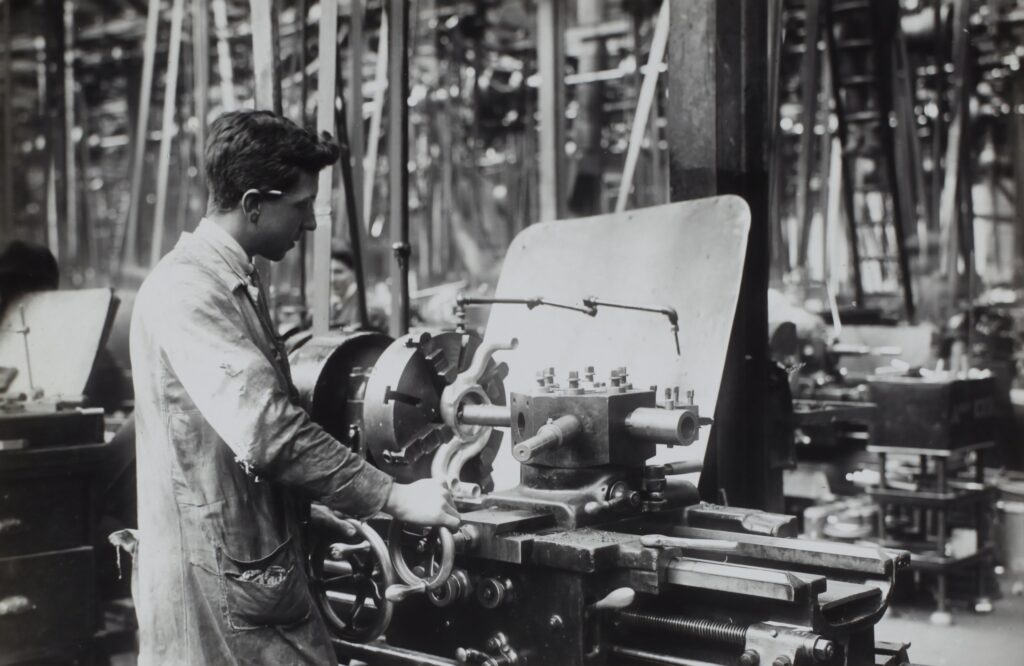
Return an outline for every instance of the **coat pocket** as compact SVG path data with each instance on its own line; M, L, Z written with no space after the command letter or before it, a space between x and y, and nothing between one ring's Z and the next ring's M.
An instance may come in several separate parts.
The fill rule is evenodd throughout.
M305 577L293 553L288 539L267 556L251 561L237 559L219 548L222 583L224 590L228 623L234 629L244 630L265 627L294 625L307 619L312 611L312 605Z

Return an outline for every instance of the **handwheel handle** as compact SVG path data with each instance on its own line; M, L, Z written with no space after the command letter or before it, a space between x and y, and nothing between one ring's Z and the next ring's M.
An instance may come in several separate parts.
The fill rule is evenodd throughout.
M445 527L436 527L441 542L441 558L440 567L436 573L425 578L416 575L407 564L401 549L402 527L401 522L393 520L389 529L388 540L388 546L394 569L398 577L409 586L415 586L424 585L424 591L437 589L447 581L454 569L455 545L454 538L450 530Z
M394 603L398 603L415 594L421 594L427 591L426 581L421 580L419 583L407 585L399 584L392 585L387 588L385 592L385 597L388 602Z

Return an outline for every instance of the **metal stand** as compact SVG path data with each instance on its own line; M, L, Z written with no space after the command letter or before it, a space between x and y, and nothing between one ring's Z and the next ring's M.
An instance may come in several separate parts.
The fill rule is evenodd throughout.
M977 612L991 612L991 603L987 596L985 577L992 564L992 548L988 517L993 496L984 481L984 452L995 445L992 441L954 449L931 449L885 446L869 446L867 451L877 454L879 459L879 485L868 492L879 505L878 530L883 547L894 547L912 551L911 570L934 574L936 582L935 594L937 607L930 617L933 624L945 626L952 624L953 618L949 608L949 574L974 568L978 579L974 607ZM970 513L971 519L968 528L975 529L977 546L972 554L947 554L950 537L950 516L957 511ZM907 489L887 475L887 464L890 455L917 457L919 470L915 489ZM955 465L973 451L975 460L964 464L966 474L950 476L957 469Z

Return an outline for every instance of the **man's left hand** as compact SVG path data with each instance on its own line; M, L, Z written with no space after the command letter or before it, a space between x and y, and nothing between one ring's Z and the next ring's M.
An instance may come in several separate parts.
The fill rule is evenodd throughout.
M349 520L342 517L324 505L319 503L313 503L311 506L311 524L314 529L319 532L350 538L354 537L358 535L358 531Z

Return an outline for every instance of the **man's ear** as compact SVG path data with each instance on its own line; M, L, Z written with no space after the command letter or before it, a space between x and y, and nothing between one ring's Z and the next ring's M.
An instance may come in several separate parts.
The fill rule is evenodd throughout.
M253 188L246 191L243 195L241 201L241 206L243 213L250 221L254 223L258 220L260 213L260 208L262 200L262 196L258 190Z

